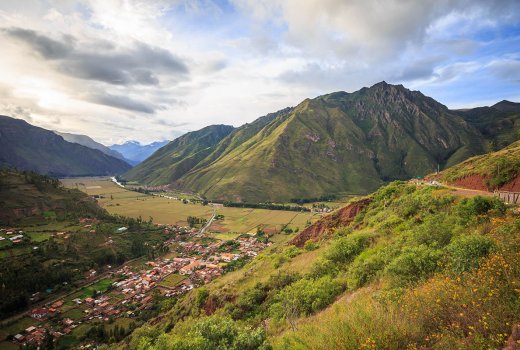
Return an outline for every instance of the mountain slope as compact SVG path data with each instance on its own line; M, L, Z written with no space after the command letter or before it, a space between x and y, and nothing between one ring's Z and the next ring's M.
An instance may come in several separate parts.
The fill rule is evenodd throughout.
M58 180L29 171L23 172L7 169L0 169L0 206L2 209L0 212L0 224L5 225L11 225L21 219L26 220L32 217L41 217L45 211L52 211L59 217L66 216L71 214L89 216L96 216L105 215L104 210L100 208L94 200L81 191L68 189L63 188Z
M459 186L479 190L485 190L487 191L496 189L516 192L520 191L520 141L516 141L507 147L499 151L479 156L473 157L461 163L447 169L432 177L438 180Z
M147 159L125 174L125 178L134 179L139 179L140 181L152 184L157 183L170 183L180 178L209 155L216 144L234 130L233 126L221 125L213 125L194 132L190 132L172 141L155 152L152 157Z
M122 160L127 161L122 154L116 151L111 149L104 145L95 141L91 138L89 136L76 134L66 133L62 132L54 131L57 135L62 136L65 141L72 143L76 143L92 149L96 149L108 155L116 158Z
M161 174L148 167L143 167L139 174L133 173L129 179L156 184L172 183L179 188L195 191L212 199L239 201L284 201L294 198L306 198L338 192L367 193L374 190L387 181L425 175L440 167L447 167L486 150L488 142L483 140L481 132L473 125L467 122L460 111L456 112L417 91L411 91L400 85L391 85L384 82L365 88L353 93L338 92L303 101L296 108L290 108L271 114L238 128L216 145L211 153L181 177Z
M136 165L143 161L151 155L157 150L170 142L168 141L158 141L147 145L143 145L137 141L128 141L122 144L116 144L109 146L109 148L122 154L132 165Z
M490 143L493 150L498 150L519 139L520 139L520 103L516 103L504 100L490 107L480 107L462 111L459 114L469 123L479 130L485 139Z
M9 166L24 170L32 170L42 174L57 176L102 175L120 174L131 167L122 160L109 156L98 150L94 150L78 144L65 141L62 137L49 130L33 126L22 120L12 118L5 116L0 116L0 166Z

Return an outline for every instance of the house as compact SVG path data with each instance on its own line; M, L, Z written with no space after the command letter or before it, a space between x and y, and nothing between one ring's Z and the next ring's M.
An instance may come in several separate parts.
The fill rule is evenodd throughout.
M221 256L223 261L228 262L229 262L233 260L235 260L235 254L229 253L222 253Z
M23 341L25 337L24 336L20 334L17 334L14 336L15 340L16 340L20 342L22 342Z
M36 308L31 311L31 317L40 320L47 318L49 314L47 309L45 308Z
M25 328L25 332L30 333L32 333L35 329L36 331L36 327L32 326L28 327L26 330Z

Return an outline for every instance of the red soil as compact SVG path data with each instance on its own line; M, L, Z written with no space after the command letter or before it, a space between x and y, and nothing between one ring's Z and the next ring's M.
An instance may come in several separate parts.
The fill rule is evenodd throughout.
M455 182L450 183L455 186L465 188L477 190L482 191L492 191L486 184L487 177L481 175L475 174L453 181ZM497 189L497 190L502 191L516 192L520 192L520 173L513 180Z
M518 174L513 180L499 188L500 191L519 192L520 192L520 174Z
M460 179L458 179L452 182L452 185L459 187L477 190L484 191L489 191L489 190L485 182L487 178L477 174L473 174L475 175L470 175Z
M371 199L364 199L353 203L352 203L322 218L308 227L292 239L289 243L299 247L303 247L306 241L309 240L317 241L321 236L335 228L342 226L346 226L352 222L358 213L366 207L371 201Z

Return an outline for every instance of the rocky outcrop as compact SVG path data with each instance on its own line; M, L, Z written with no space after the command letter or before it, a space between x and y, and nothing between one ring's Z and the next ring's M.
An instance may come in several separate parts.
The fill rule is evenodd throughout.
M308 227L292 239L289 243L299 247L303 247L306 241L311 240L316 241L325 234L338 227L347 226L352 222L359 212L363 210L371 201L370 197L357 201L353 202L346 206L322 218Z

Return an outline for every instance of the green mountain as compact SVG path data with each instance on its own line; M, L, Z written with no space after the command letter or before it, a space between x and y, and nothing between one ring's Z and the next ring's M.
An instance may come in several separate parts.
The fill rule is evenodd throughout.
M159 316L137 329L122 343L112 346L117 349L253 349L257 350L364 349L513 349L518 339L518 327L520 308L517 289L520 282L520 220L516 208L507 206L497 198L465 195L449 188L397 181L380 188L372 195L354 200L347 206L320 219L297 234L275 234L272 245L243 266L179 297L173 306L164 308Z
M76 143L67 142L60 136L51 131L30 125L25 121L4 116L0 116L0 167L13 167L23 170L32 170L42 174L57 176L104 175L119 174L130 169L130 165L121 160L105 154L100 151L89 148Z
M179 179L208 156L212 152L215 145L234 130L233 126L221 125L212 125L197 131L188 133L172 141L158 150L149 158L125 174L125 178L138 179L142 182L151 183L170 183Z
M469 123L479 130L485 139L491 143L493 150L498 150L508 145L516 140L520 139L520 103L516 103L504 100L490 107L482 107L461 111L459 114Z
M368 88L364 88L354 93L338 92L305 100L294 108L289 108L266 116L236 129L213 147L213 151L189 170L176 173L170 171L168 162L163 158L160 165L163 171L144 165L125 175L128 179L151 184L171 184L182 189L195 191L211 199L251 202L266 201L285 201L295 198L307 198L339 192L368 193L388 181L426 175L437 169L448 167L472 156L486 151L493 140L500 139L504 129L498 128L499 122L491 123L490 135L485 137L474 119L465 111L454 111L417 91L411 91L400 85L392 85L382 82ZM518 128L514 125L507 130L508 136L503 140L514 139L512 131ZM156 165L157 156L152 154L147 163ZM506 114L500 114L501 120L507 120Z
M62 132L54 131L58 135L62 137L65 141L79 144L92 149L96 149L106 154L129 163L122 154L117 151L113 150L106 146L100 143L95 141L91 138L89 136L77 134L67 133Z

